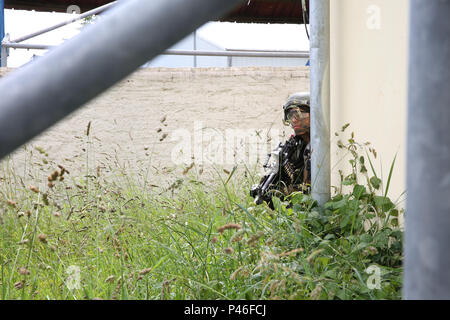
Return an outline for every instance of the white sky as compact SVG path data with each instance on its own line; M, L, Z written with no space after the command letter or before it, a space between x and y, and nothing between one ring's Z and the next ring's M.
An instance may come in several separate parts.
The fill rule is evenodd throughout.
M261 50L287 50L305 51L309 50L309 42L306 35L304 25L283 24L247 24L210 22L198 29L197 35L223 48L232 49ZM45 28L69 19L70 15L63 13L53 13L19 10L5 10L5 32L10 34L11 39L17 38ZM28 40L22 43L44 44L53 45L59 44L79 33L81 28L81 22L77 22ZM10 49L10 54L8 60L8 67L18 67L31 60L33 54L41 55L46 51L40 50Z

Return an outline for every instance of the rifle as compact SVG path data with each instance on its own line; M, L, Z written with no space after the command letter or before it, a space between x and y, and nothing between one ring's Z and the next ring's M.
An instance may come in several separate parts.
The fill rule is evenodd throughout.
M269 207L273 208L272 197L274 193L280 193L282 196L288 194L288 189L293 183L295 178L294 173L294 166L292 162L292 156L299 146L299 142L293 136L283 144L281 142L278 147L269 154L263 166L268 173L263 177L258 185L253 185L250 191L250 196L256 199L254 201L257 205L265 201L269 204Z

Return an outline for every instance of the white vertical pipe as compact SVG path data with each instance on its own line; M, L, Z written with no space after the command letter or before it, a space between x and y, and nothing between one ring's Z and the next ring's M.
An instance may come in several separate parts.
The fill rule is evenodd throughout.
M312 195L313 199L317 200L319 204L323 204L330 199L330 0L310 0L310 72L311 126L311 173Z

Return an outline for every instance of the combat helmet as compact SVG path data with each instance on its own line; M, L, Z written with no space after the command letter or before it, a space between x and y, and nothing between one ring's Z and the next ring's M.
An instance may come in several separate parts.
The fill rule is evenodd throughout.
M287 119L287 115L289 110L294 107L298 107L307 108L308 112L310 109L310 93L308 92L299 92L291 95L283 106L284 116L283 120L286 125L288 121Z

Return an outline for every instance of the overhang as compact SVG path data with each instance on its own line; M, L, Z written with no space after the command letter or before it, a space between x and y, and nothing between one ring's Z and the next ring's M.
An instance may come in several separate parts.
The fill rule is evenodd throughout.
M303 24L303 14L301 0L247 0L240 6L235 9L228 15L220 19L220 21L225 21L245 23L286 23ZM114 1L111 0L50 0L46 1L38 0L5 0L5 8L11 9L45 11L66 12L70 5L78 5L83 13L84 12ZM307 9L309 7L309 0L306 0Z

